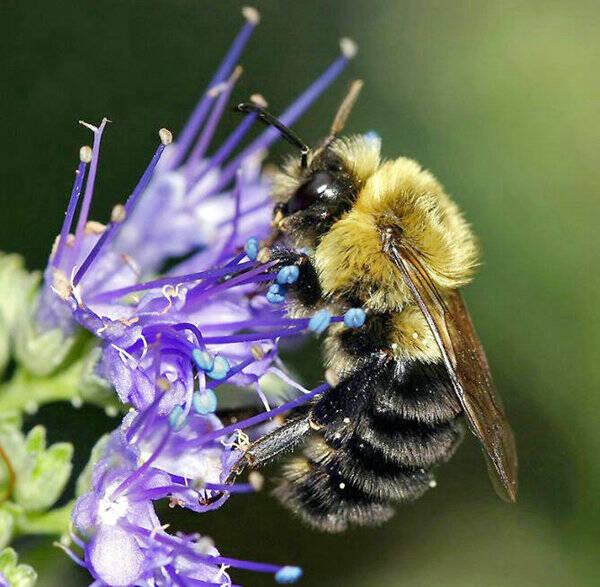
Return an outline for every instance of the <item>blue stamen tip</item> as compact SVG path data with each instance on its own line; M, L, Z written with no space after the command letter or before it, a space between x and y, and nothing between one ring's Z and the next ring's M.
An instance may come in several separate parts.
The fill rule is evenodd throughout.
M291 284L298 280L299 274L299 267L295 265L288 265L290 266L285 266L280 269L277 275L277 283L282 285Z
M322 333L329 325L331 321L331 315L329 311L324 309L318 311L310 318L308 326L309 329L317 333Z
M352 328L358 328L362 326L365 322L366 318L366 314L364 310L360 308L351 308L345 313L344 318L344 323L347 327Z
M215 356L212 369L207 372L207 375L213 379L220 380L224 379L227 375L230 369L230 365L227 359L220 355Z
M198 348L194 348L192 352L192 356L194 360L198 367L204 371L209 371L213 369L214 362L214 358L211 354L206 351L203 351Z
M302 570L300 567L292 566L283 566L275 575L275 581L280 584L287 583L292 583L297 581L302 575Z
M178 405L172 410L168 417L170 426L174 430L178 430L182 428L185 423L185 419L182 417L184 410L182 406Z
M253 261L256 260L259 250L259 242L257 238L251 237L245 242L244 250L249 259Z
M282 285L278 283L273 283L269 288L267 292L266 297L269 302L274 304L278 304L283 302L285 298L286 290Z
M202 415L207 415L215 412L217 407L217 397L213 390L208 389L201 393L194 393L192 400L193 406L196 412Z

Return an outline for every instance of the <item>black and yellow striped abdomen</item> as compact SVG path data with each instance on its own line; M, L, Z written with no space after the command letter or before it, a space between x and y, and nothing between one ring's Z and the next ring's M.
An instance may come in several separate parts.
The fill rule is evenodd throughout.
M411 359L401 360L378 353L360 362L360 367L346 377L312 406L309 420L315 431L304 447L303 455L292 460L284 467L284 479L276 491L280 500L311 525L332 532L344 530L349 524L370 525L384 522L393 515L392 503L414 500L435 484L432 469L450 458L463 436L461 417L462 412L443 365Z

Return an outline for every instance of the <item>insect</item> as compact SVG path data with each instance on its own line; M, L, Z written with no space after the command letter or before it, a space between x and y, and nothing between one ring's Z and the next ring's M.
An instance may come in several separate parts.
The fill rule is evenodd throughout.
M300 157L291 157L273 179L273 194L276 202L271 258L300 267L299 279L290 287L288 310L294 317L307 317L323 307L337 314L358 306L366 312L366 321L360 329L350 329L339 323L329 328L323 355L332 387L299 413L291 413L283 425L250 445L235 468L230 481L246 467L258 467L302 444L302 454L284 464L283 478L276 491L277 498L312 526L332 533L354 525L381 524L393 515L393 503L414 500L435 485L433 469L450 458L463 438L464 419L481 443L492 481L501 499L515 502L517 493L517 458L514 437L495 390L483 350L458 289L471 280L479 252L468 223L434 177L409 158L380 161L380 140L368 136L338 137L362 84L357 80L340 107L328 137L313 151L297 135L257 104L240 104L238 110L256 112L262 121L277 128L287 140L300 150Z

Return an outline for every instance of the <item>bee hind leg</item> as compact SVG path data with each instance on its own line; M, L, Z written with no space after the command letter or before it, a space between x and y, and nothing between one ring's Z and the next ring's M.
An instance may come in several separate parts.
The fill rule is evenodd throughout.
M307 414L289 421L280 427L258 439L247 448L233 466L224 483L228 485L235 483L236 479L247 467L254 468L260 468L283 453L290 451L303 441L311 430ZM222 496L222 491L205 500L207 504L215 502Z
M254 468L261 467L271 461L282 453L290 451L303 440L310 430L309 419L307 415L291 420L272 432L265 435L250 445L240 460L245 461L247 466Z

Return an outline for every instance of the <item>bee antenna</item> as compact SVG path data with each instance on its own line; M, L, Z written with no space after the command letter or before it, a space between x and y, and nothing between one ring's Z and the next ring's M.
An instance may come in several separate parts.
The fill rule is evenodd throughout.
M257 114L260 121L266 125L275 127L289 143L301 150L301 165L302 169L306 169L308 164L308 155L311 150L298 136L298 135L274 116L267 111L263 106L254 102L246 102L238 105L233 109L236 111L249 113L253 112Z
M343 129L349 115L360 92L363 85L363 80L355 80L351 85L349 90L340 105L333 121L330 131L330 133L324 144L326 146L330 144Z

